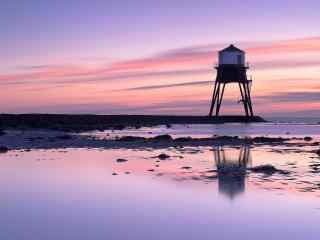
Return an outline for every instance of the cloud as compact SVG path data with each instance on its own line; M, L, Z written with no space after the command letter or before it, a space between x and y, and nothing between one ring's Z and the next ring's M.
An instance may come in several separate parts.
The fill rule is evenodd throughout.
M258 100L257 101L266 103L267 102L281 103L286 102L293 102L291 103L298 102L320 102L320 93L318 92L285 92L281 93L275 93L270 95L258 96L254 97L254 100Z
M138 87L123 89L124 90L130 90L128 91L137 90L150 90L166 88L181 87L187 86L202 85L208 85L213 83L213 81L195 81L191 82L187 82L172 84L154 85Z
M73 83L74 81L83 82L88 82L86 83L94 82L92 83L107 81L123 80L130 79L154 78L160 78L185 76L201 74L210 74L210 71L207 69L193 69L189 70L183 70L161 71L152 71L130 72L126 72L106 75L104 76L95 77L91 78L86 78L75 80L77 79L71 79L60 81L57 82L61 83Z
M189 70L182 70L160 71L152 71L130 72L122 72L98 76L78 77L80 78L70 77L63 78L55 77L47 81L43 81L35 80L31 78L30 80L21 80L17 79L15 80L6 80L2 79L0 82L0 85L18 85L30 83L45 84L64 84L87 83L93 83L113 81L120 80L134 79L153 78L161 78L174 77L196 75L202 75L211 73L209 69L193 69Z
M220 44L207 45L190 47L170 50L167 51L149 58L139 59L112 64L112 68L119 70L125 69L129 70L151 68L156 67L175 66L177 67L186 64L203 64L207 66L211 66L217 57L217 53L223 46ZM320 52L320 37L315 37L313 38L309 38L290 40L276 41L261 43L244 43L245 47L245 51L253 57L257 56L273 54L298 53L314 52ZM292 66L294 67L303 61L299 62L294 62ZM280 65L288 62L288 60L282 62L278 62Z
M262 61L252 64L253 66L251 67L255 70L263 70L276 69L295 68L302 68L309 67L320 66L320 60L318 59L312 60L314 59L306 60L290 59L292 60L280 60L266 61Z
M41 64L37 65L27 65L17 66L16 69L23 70L46 70L59 69L59 68L63 69L65 66L66 65L52 64Z
M26 72L13 74L0 75L0 80L2 84L10 84L28 81L33 82L38 80L39 82L44 81L49 83L53 81L57 82L72 83L96 81L105 81L144 77L161 77L169 75L173 76L181 74L211 73L212 66L216 58L217 51L222 48L222 44L208 44L208 45L188 47L184 48L168 50L147 58L116 62L109 64L92 67L76 65L38 65L24 66ZM259 43L245 43L246 50L251 57L272 54L276 54L281 55L287 53L320 52L320 37L310 38L273 42ZM290 59L267 61L263 59L257 59L253 65L257 69L293 68L320 65L320 60L299 59Z
M251 47L246 48L246 50L249 54L258 55L276 54L293 53L319 52L320 52L320 37L313 37L311 38L295 39L291 40L287 40L277 41L267 42L259 46Z

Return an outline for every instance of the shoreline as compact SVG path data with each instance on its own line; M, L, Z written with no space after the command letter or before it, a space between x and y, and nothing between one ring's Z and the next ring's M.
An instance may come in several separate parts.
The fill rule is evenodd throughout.
M263 118L256 116L249 118L242 116L221 116L217 117L199 116L189 116L167 115L100 115L80 114L76 115L66 114L0 114L0 129L5 130L25 130L40 129L57 130L69 132L80 132L96 130L103 130L112 129L121 130L130 127L138 128L145 127L149 127L159 125L184 124L212 124L235 123L248 123L267 122Z

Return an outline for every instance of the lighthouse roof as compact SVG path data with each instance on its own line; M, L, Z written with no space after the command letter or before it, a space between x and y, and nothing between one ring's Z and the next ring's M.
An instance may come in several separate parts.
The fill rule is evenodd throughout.
M244 51L236 47L232 44L231 45L224 49L219 52L239 52L244 53Z

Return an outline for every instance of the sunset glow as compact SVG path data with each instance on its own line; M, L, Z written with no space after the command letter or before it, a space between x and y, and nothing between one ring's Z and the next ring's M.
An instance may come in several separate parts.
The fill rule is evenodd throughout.
M309 1L308 7L302 6L300 1L291 1L286 6L271 0L263 9L253 1L244 1L243 6L237 6L236 1L231 1L234 5L229 8L228 4L205 1L196 9L189 2L180 10L180 5L165 0L153 5L141 0L134 4L129 1L104 1L82 2L75 4L59 2L54 6L47 2L44 13L34 14L43 10L43 6L32 0L27 7L14 1L5 1L3 11L15 11L17 16L4 14L6 29L5 37L0 40L1 55L0 80L3 91L1 99L1 112L14 113L39 112L46 113L161 114L207 114L216 72L214 66L217 61L217 52L232 42L247 52L247 60L251 67L249 73L253 78L253 100L255 104L255 113L267 116L284 116L291 115L302 116L307 113L313 116L319 116L320 88L320 32L313 26L317 17L310 11L319 7L318 1ZM242 110L237 107L238 89L231 87L227 89L224 113L237 113ZM231 21L236 9L240 10L245 6L250 6L250 12L236 23ZM293 14L298 9L304 20ZM175 14L169 10L163 17L164 9L174 9ZM277 4L277 13L272 12ZM232 31L228 31L228 25Z

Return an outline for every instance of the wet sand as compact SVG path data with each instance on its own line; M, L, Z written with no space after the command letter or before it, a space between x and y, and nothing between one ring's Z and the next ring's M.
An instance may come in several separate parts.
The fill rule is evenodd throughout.
M5 130L0 137L0 192L2 199L0 220L2 224L1 239L99 239L192 239L196 238L207 239L318 239L320 233L317 222L320 216L320 173L319 136L310 134L317 131L318 126L306 126L297 131L298 127L290 126L290 134L277 134L274 125L263 126L262 130L268 134L260 135L261 126L225 125L201 127L192 125L164 126L138 129L134 128L80 133L48 130ZM213 135L224 131L229 136ZM258 132L247 132L248 127L251 131L258 127Z

